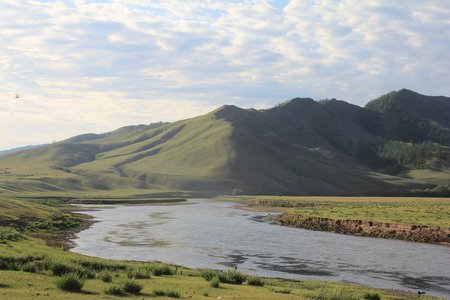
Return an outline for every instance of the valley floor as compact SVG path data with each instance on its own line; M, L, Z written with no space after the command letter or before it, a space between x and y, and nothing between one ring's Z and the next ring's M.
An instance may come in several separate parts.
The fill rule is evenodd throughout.
M380 290L341 283L285 280L279 279L267 279L251 277L233 270L226 272L190 269L158 263L146 262L115 261L88 257L64 251L62 248L50 247L43 239L50 241L68 230L75 230L80 223L74 215L67 212L67 207L54 201L16 199L2 196L0 200L0 286L0 299L93 299L104 298L113 299L119 293L133 299L152 298L168 299L172 298L191 299L340 299L434 299L431 297L401 292ZM67 280L68 273L84 283L79 292L69 292L62 290L60 282ZM133 284L142 288L135 294L123 292L126 284Z
M450 198L419 198L397 197L302 197L268 196L239 196L234 197L221 197L228 200L244 200L245 204L240 208L244 209L281 212L275 216L271 220L281 225L312 230L325 231L362 236L396 239L419 242L450 244Z

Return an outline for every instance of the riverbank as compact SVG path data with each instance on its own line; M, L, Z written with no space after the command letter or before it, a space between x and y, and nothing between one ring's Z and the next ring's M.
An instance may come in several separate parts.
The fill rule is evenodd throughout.
M244 204L239 207L244 210L278 212L271 220L280 225L311 230L324 231L360 236L395 239L410 241L450 245L450 198L411 198L377 197L293 197L246 196L226 198L230 200L244 200Z
M76 198L69 200L69 204L82 204L115 205L131 205L154 204L162 204L179 203L186 202L186 198L143 198L139 199L133 198L110 198L106 199L102 198Z
M409 241L441 244L450 245L450 229L448 228L423 226L403 224L396 224L358 220L334 220L329 218L317 217L305 217L299 214L285 212L276 216L273 220L280 225L311 230L334 232L342 234L347 234L359 236L395 239Z

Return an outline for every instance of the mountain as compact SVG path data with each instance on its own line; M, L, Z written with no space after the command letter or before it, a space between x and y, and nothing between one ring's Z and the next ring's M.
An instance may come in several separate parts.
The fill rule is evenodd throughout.
M352 195L392 195L405 194L414 189L429 189L450 183L450 98L426 96L407 90L400 90L380 97L361 107L334 99L318 101L308 98L296 98L265 110L243 109L230 105L226 105L208 114L172 123L161 123L123 127L105 134L85 134L40 148L18 152L0 157L0 191L7 192L37 191L54 193L75 191L80 192L101 192L107 194L124 192L136 194L157 193L179 194L185 192L196 195L227 194Z
M3 150L0 151L0 156L3 155L10 154L26 150L35 149L43 147L49 145L47 144L42 144L40 145L31 145L19 147Z

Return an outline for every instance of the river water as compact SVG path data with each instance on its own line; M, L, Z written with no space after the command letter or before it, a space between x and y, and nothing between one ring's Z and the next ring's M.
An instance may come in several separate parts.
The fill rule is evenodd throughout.
M76 246L71 251L87 255L111 259L150 261L156 260L194 268L206 268L227 269L235 266L243 272L268 277L278 277L294 279L341 281L381 288L405 290L415 292L421 289L429 294L439 295L450 299L450 247L383 239L358 237L277 226L260 220L269 213L243 211L232 207L233 203L202 199L198 199L179 204L165 204L103 207L87 212L98 221L90 229L80 232L75 240Z

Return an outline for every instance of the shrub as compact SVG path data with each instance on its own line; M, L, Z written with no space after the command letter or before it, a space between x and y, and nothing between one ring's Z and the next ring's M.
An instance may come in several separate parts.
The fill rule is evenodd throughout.
M148 279L151 277L148 270L143 268L135 269L130 268L127 272L127 277L130 279L134 278L137 279Z
M166 295L165 291L161 290L154 290L153 293L154 295L159 296L164 296Z
M370 300L381 300L381 298L379 294L375 293L369 293L369 292L364 294L363 299Z
M49 267L53 274L53 275L57 276L61 276L68 273L74 273L78 271L78 270L75 265L64 262L59 261L55 261L50 263Z
M173 298L180 298L180 295L178 291L170 290L165 291L163 290L154 290L153 293L156 296L165 296Z
M158 264L153 264L148 267L154 276L171 275L175 274L174 273L170 266L166 264L156 263Z
M66 273L59 278L57 279L56 284L57 287L62 290L70 292L80 292L84 284L84 279L79 277L80 276L76 273Z
M264 286L264 280L259 277L255 276L248 276L247 278L247 282L249 285L256 286Z
M24 239L24 237L21 233L14 229L10 227L0 227L0 243L6 243L9 241L18 241Z
M34 273L38 272L38 268L35 262L29 262L25 263L22 267L22 271L32 273Z
M89 260L84 259L80 259L76 261L76 263L87 269L97 272L104 271L113 271L124 270L128 267L124 264L116 262L105 261Z
M49 268L55 276L61 276L68 273L77 273L79 277L83 277L89 279L91 279L95 278L95 274L90 271L70 262L60 261L53 261L49 263Z
M112 281L112 275L108 272L102 272L97 275L100 280L101 278L101 281L107 283L111 283Z
M22 270L25 265L29 263L32 263L38 260L43 259L44 256L40 255L28 255L20 256L12 255L9 255L5 256L0 256L0 270L13 270L17 271Z
M167 290L169 291L166 291L166 296L173 298L180 298L180 295L178 291L171 290Z
M210 281L210 286L214 288L219 288L220 286L220 281L218 276L217 275L213 277Z
M218 272L214 270L210 269L202 269L200 273L201 277L208 281L211 281L214 277L218 276Z
M203 296L206 297L208 297L209 296L208 292L204 291L206 292L203 292Z
M233 284L241 284L246 281L247 275L241 272L234 270L229 270L225 272L220 272L218 273L219 277L219 280L224 283Z
M122 286L115 285L111 285L107 287L106 286L105 291L104 289L105 294L117 296L125 296L126 294Z
M132 280L128 280L123 283L123 290L127 293L131 294L135 294L135 295L139 294L143 287L142 284Z

